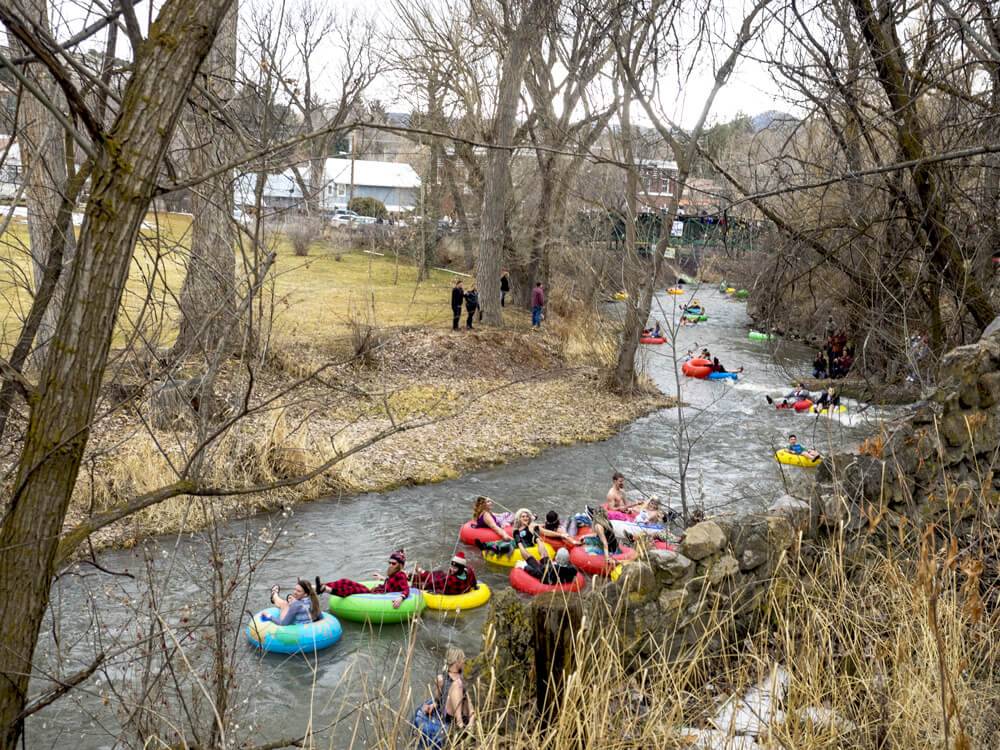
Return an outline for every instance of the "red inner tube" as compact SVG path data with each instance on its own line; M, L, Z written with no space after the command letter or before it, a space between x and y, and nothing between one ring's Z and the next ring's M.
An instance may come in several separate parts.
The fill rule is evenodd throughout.
M557 591L569 593L582 591L586 584L586 577L579 572L574 582L568 584L550 585L544 584L522 568L516 567L511 569L509 580L512 587L520 592L534 596L544 593Z
M806 411L813 405L812 401L808 399L804 399L795 403L793 407L795 411L801 412Z
M654 539L652 544L655 549L663 550L668 551L676 551L677 547L674 545L658 539Z
M666 339L662 337L647 337L645 336L640 338L640 344L653 344L658 345L666 343Z
M474 526L475 521L469 521L461 527L459 537L461 542L474 547L476 539L483 542L501 541L500 535L488 528L482 528ZM506 525L502 528L509 533L512 529L511 525Z
M693 366L699 366L712 367L712 361L702 358L694 358L690 360L687 363Z
M697 365L693 365L689 362L683 364L681 369L683 374L689 377L701 379L705 379L712 371L712 366Z
M589 575L609 575L617 564L613 562L606 566L603 554L595 554L588 552L585 546L579 546L570 551L570 561L581 571ZM637 555L635 550L624 545L620 545L620 551L610 557L615 561L629 561L635 559Z

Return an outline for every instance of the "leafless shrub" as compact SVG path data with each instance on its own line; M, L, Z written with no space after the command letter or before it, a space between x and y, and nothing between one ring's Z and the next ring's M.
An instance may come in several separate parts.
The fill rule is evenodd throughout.
M308 256L311 245L322 236L323 227L321 220L309 217L297 217L286 221L285 226L285 233L292 246L294 254L299 257L304 257Z

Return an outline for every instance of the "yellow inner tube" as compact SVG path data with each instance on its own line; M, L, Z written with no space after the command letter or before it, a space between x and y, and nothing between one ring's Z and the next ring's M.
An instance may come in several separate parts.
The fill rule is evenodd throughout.
M822 457L811 459L804 454L800 454L794 453L785 449L779 449L775 454L776 459L783 464L805 467L817 467L822 461Z
M504 567L514 567L516 564L524 559L519 548L515 548L510 555L500 555L484 550L482 554L484 560L489 563ZM554 558L554 548L547 543L543 543L549 558ZM540 559L540 557L537 546L527 548L528 552L534 557Z
M487 603L491 596L491 592L487 584L480 582L476 588L462 594L453 595L435 594L424 591L423 597L428 609L455 611L479 607Z
M735 292L737 290L733 287L728 287L724 290L726 294L731 294Z
M622 301L623 300L628 299L628 292L621 291L614 294L613 297L616 300Z
M829 414L830 410L827 408L817 409L815 405L811 407L812 413L823 414ZM847 407L842 404L835 408L834 408L832 413L847 413Z
M668 287L667 292L672 295L681 295L685 294L683 289L675 288L669 288Z

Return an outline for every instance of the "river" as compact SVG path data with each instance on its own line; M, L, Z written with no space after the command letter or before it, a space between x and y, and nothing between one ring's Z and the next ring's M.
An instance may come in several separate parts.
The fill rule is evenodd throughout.
M456 546L458 526L468 518L474 496L485 493L505 508L529 507L541 514L554 507L564 515L604 498L613 471L623 471L631 494L655 494L677 507L676 410L666 410L636 421L608 441L555 449L443 483L302 505L290 513L230 522L221 528L229 570L244 576L238 558L260 553L276 534L279 541L255 570L247 609L263 608L269 585L276 582L287 588L297 577L360 577L384 568L388 552L404 546L410 560L426 567L446 566ZM746 368L738 383L681 380L681 393L693 441L687 480L691 502L713 512L760 510L808 470L780 467L770 455L794 430L804 444L821 450L869 435L880 414L853 405L848 417L837 420L777 412L765 403L764 394L785 391L791 379L805 374L814 352L790 341L771 344L748 341L746 306L708 289L697 293L711 320L680 329L677 352L706 345L729 369ZM304 732L309 721L318 729L346 715L330 732L335 747L366 744L373 738L373 718L367 710L351 712L362 695L399 691L407 641L405 627L387 626L377 632L345 621L342 641L312 660L255 655L233 628L242 726L229 728L234 737L259 743ZM87 663L99 649L111 653L118 639L143 635L129 608L146 588L133 579L81 566L55 583L49 626L39 644L39 671L59 656L71 664ZM29 747L72 746L78 750L115 747L125 709L108 688L138 695L136 648L109 659L109 666L72 693L27 721ZM163 617L174 623L197 618L210 598L203 585L207 576L206 545L202 535L157 538L135 549L103 553L98 560L104 569L160 579L158 606ZM471 655L478 651L486 608L449 616L427 611L416 625L410 686L424 692L448 645L457 645ZM644 370L665 393L675 393L671 346L643 347ZM505 572L484 567L475 549L465 549L480 578L496 589L507 585ZM676 298L663 294L653 318L671 314Z

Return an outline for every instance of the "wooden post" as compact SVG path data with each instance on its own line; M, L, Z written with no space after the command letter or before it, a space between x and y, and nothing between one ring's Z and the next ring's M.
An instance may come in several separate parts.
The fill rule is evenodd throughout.
M536 704L544 726L554 718L560 706L560 701L567 676L572 672L574 661L573 655L574 638L582 618L582 607L578 597L568 597L560 592L537 596L531 603L536 691Z

